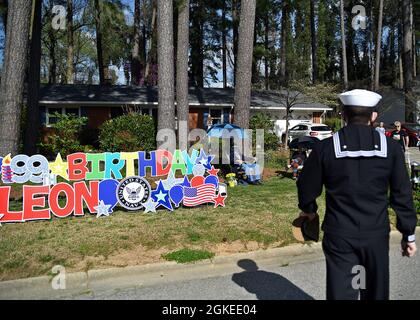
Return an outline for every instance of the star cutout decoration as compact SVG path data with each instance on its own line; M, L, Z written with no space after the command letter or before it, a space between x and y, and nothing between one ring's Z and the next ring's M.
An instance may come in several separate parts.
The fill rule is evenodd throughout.
M64 162L62 158L60 152L57 156L55 161L51 163L49 163L49 168L51 171L51 173L57 175L55 176L60 176L67 180L68 182L68 175L67 171L68 167L68 163Z
M203 149L201 149L200 154L201 155L197 158L196 163L197 164L204 166L205 169L210 170L211 170L211 162L214 160L215 156L210 155L208 156Z
M153 200L149 198L149 200L145 203L143 205L145 209L145 213L150 213L148 212L156 213L156 204Z
M184 179L182 177L181 179L175 178L173 171L170 171L170 172L167 177L167 179L162 181L163 184L165 189L169 190L174 186L178 184L184 183L183 182Z
M215 205L214 208L216 208L220 206L225 207L225 202L226 196L222 196L221 194L217 194L219 195L213 199L215 201Z
M215 169L215 168L216 167L212 166L211 170L207 170L209 174L214 176L218 176L219 171L220 171L219 169Z
M186 187L191 187L190 180L189 182L188 176L185 176L183 180L182 184L180 184L181 186Z
M158 208L162 206L171 211L173 211L172 203L171 203L169 195L169 191L164 187L162 180L160 180L158 184L158 185L157 189L152 191L151 194L153 201L157 202L156 208Z
M162 182L164 186L164 188L168 190L173 186L174 186L176 182L173 171L171 170L168 175L166 180L163 180Z
M5 214L0 214L0 221L2 219L4 215ZM2 226L1 221L0 222L0 228Z
M94 207L95 211L96 211L97 215L96 217L98 218L102 216L107 216L107 218L110 214L110 209L111 205L105 205L104 201L102 200L101 200L98 206Z

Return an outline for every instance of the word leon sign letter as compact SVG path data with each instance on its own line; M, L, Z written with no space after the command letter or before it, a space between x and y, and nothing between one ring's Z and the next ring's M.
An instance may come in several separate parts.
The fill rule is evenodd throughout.
M84 216L86 211L99 217L111 215L116 206L132 211L156 212L160 208L172 211L181 206L192 207L210 203L215 207L224 206L227 195L226 185L219 183L218 170L211 164L215 156L207 155L203 149L199 152L195 150L189 155L186 151L176 150L173 154L165 150L158 150L147 153L143 152L100 153L94 154L76 153L68 156L65 162L59 153L54 162L50 162L42 155L29 156L21 155L0 157L1 176L0 195L0 224L50 219L54 216L60 218L72 216ZM12 189L18 184L22 185L23 205L21 211L12 211L9 206ZM146 173L155 181L152 185L146 178Z

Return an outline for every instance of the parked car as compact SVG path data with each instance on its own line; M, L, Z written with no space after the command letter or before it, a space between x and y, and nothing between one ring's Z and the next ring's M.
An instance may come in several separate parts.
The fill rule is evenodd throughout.
M293 127L289 130L289 143L293 140L299 137L304 136L309 136L317 138L320 140L323 140L332 136L332 132L331 128L324 124L305 123L301 123Z
M420 142L420 124L412 123L405 123L403 124L402 125L402 129L406 132L409 137L409 146L412 147L417 147ZM392 124L388 126L386 126L386 136L390 137L392 132L395 130L395 126Z

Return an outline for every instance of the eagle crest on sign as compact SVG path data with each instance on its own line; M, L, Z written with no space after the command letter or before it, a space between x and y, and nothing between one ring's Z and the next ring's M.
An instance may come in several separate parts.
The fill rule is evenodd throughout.
M126 187L128 193L129 193L128 199L134 201L138 200L140 192L141 192L141 187L139 187L136 189L132 189L127 187L127 189Z

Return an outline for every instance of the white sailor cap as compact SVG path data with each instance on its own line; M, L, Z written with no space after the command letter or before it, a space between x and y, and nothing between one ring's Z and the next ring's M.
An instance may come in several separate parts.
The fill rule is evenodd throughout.
M366 90L357 89L355 90L349 91L339 95L341 102L346 106L372 107L370 108L376 107L382 98L382 96L374 92Z

